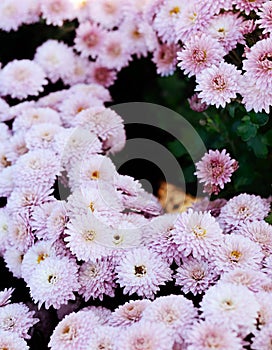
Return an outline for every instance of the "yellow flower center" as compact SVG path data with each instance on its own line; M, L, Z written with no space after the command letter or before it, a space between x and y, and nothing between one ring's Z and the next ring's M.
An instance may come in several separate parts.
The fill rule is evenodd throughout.
M170 10L169 13L171 15L177 14L180 13L180 8L177 6L176 6Z
M202 237L206 236L207 232L207 231L200 226L198 225L197 225L193 227L192 230L192 231L196 237Z

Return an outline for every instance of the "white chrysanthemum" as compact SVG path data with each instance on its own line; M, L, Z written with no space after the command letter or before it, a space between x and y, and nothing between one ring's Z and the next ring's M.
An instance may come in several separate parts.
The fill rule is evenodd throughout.
M89 79L90 71L90 62L87 58L75 55L74 54L74 59L72 63L72 71L70 75L68 76L63 76L62 79L65 85L73 86L75 84L81 84L89 82L90 78Z
M1 122L11 120L9 119L13 119L12 118L9 113L9 110L10 108L7 102L2 98L0 98L0 120ZM1 124L1 127L2 129L5 128L8 130L8 129L7 125L3 124ZM5 134L5 133L1 135L1 139Z
M25 340L18 336L10 332L0 330L0 348L4 350L28 350L29 348Z
M42 263L49 257L56 257L56 252L54 247L51 242L47 241L39 241L32 245L24 255L21 267L22 276L26 282L28 282L38 265Z
M115 327L105 326L99 326L94 329L94 330L86 344L88 350L96 350L101 349L106 350L110 350L115 348L116 340L118 337L119 333L119 329Z
M23 212L19 213L14 213L12 216L12 220L9 225L8 230L9 230L9 234L8 238L11 246L15 247L20 250L22 251L26 251L34 242L34 235L33 235L29 221L29 218L27 214Z
M25 136L26 145L29 150L46 149L53 149L54 147L55 135L63 130L63 128L55 124L47 122L32 126L26 133Z
M99 324L99 318L91 311L86 310L82 310L77 313L73 312L65 316L65 317L56 327L53 332L50 339L49 346L51 350L71 350L82 349L86 348L86 342L90 336L90 331L96 328Z
M53 185L56 178L60 174L61 170L60 161L56 156L56 154L50 150L42 149L36 149L20 157L14 167L14 179L18 185L23 186L27 183L30 184L34 182L38 183L43 184Z
M64 239L72 253L80 260L88 261L97 259L107 255L110 251L105 243L110 237L111 230L106 224L99 220L93 215L90 213L86 214L75 216L67 225L65 232L66 237Z
M65 129L56 135L55 140L55 148L61 158L62 163L65 167L67 171L70 171L71 167L78 161L84 162L93 155L101 152L102 148L101 143L96 135L83 127L73 128Z
M225 272L229 271L238 267L243 268L249 268L257 270L261 267L262 259L263 261L264 256L259 245L248 238L240 235L236 235L226 235L220 247L218 247L214 254L212 258L218 271Z
M49 257L41 264L39 264L29 279L28 286L30 289L30 294L36 304L37 302L39 309L44 302L46 310L51 306L57 309L63 304L67 304L68 300L75 300L74 292L78 290L79 286L78 279L78 266L68 258L62 257L63 258Z
M45 89L42 87L48 83L45 78L45 74L42 68L38 64L33 61L24 59L25 60L14 60L10 62L1 70L0 75L0 91L1 95L9 95L13 98L23 99L29 96L35 95L36 96Z
M181 251L184 256L188 256L192 254L194 258L198 258L201 256L208 257L212 255L216 250L220 244L222 240L222 231L219 225L211 214L207 212L194 212L191 208L186 212L181 214L178 218L175 224L175 230L173 231L172 238L175 244L178 245L178 250Z
M74 10L71 2L66 0L47 0L41 2L41 9L42 15L46 20L46 24L48 25L52 24L58 26L62 26L64 20L72 20L75 16Z
M173 339L178 342L181 342L185 335L187 330L193 323L197 317L197 311L194 307L193 302L180 295L168 295L156 299L144 310L143 315L143 321L147 321L151 323L160 324L170 331L172 334Z
M27 19L28 15L28 9L25 3L17 1L18 0L2 0L0 3L0 28L5 31L17 30L20 25Z
M112 29L113 27L118 26L123 18L124 14L123 12L124 0L102 0L98 1L93 1L90 7L90 12L89 14L92 20L96 22L101 24L103 26L108 29Z
M1 208L0 211L0 253L3 253L8 243L8 235L10 222L10 218L5 208Z
M146 248L136 248L138 249L129 250L116 267L117 281L121 287L124 287L124 293L130 295L134 293L147 298L154 298L154 294L159 291L159 285L165 285L165 283L171 279L171 270L166 262L162 260L159 256L153 253Z
M97 188L89 184L88 186L86 185L81 188L76 190L69 196L68 201L68 210L70 210L71 214L74 215L90 213L94 213L96 215L107 215L113 216L113 214L121 212L124 208L121 202L120 194L116 191L107 183L101 182Z
M35 311L30 311L28 307L22 303L14 303L0 307L0 327L3 331L7 331L22 338L30 339L30 335L28 333L29 329L40 320L34 317Z
M16 118L14 121L13 126L13 130L17 132L18 134L18 131L24 131L30 128L35 125L38 125L42 123L50 123L54 125L60 125L61 123L59 114L54 110L50 108L46 107L26 106L20 111L16 113L16 110L15 112Z
M14 277L21 278L22 276L21 271L21 267L24 254L24 252L20 250L16 247L8 247L3 256L5 262L7 267Z
M115 178L118 174L114 165L110 158L106 157L102 155L94 155L86 162L80 162L75 164L72 168L68 175L69 179L69 184L74 188L81 186L85 187L86 184L91 183L95 186L99 186L99 181L104 181L109 183L113 183Z
M239 285L235 285L227 283L220 283L215 286L210 288L205 294L201 303L201 309L205 318L220 322L223 320L225 324L229 325L230 328L244 335L246 335L252 331L254 331L257 320L258 312L260 307L253 292L249 291L247 287Z
M70 63L74 61L74 54L71 48L70 48L65 44L63 42L59 42L55 40L48 40L37 48L36 53L34 59L44 70L48 78L54 83L58 80L68 76L72 74L73 66L74 65Z
M73 85L70 89L71 92L85 94L83 95L88 95L91 97L95 97L104 102L108 101L109 102L112 100L108 89L107 89L103 86L99 84L93 83L89 83L91 84L77 84Z
M16 185L14 181L14 170L15 170L14 166L10 166L6 168L4 168L0 174L0 197L9 197Z
M9 148L10 148L7 155L8 159L11 163L15 163L18 158L24 154L27 153L28 150L26 146L25 140L25 136L24 132L15 132L13 136L11 138L10 136Z

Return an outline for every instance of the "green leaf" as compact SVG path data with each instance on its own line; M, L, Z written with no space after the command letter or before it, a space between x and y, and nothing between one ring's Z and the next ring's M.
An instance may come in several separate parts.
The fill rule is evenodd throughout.
M270 212L270 213L265 219L265 221L271 225L272 225L272 212Z
M241 137L243 141L248 141L254 137L256 136L257 132L257 127L256 125L251 123L252 122L248 122L244 123L241 123L237 128L237 134Z
M175 141L168 142L167 145L168 148L175 157L178 158L182 156L186 153L186 150L178 140L173 140Z
M267 114L263 113L252 113L251 115L250 113L250 118L252 122L253 123L258 125L261 126L266 125L269 120L269 116Z
M252 148L256 156L256 157L261 158L265 158L268 154L268 149L266 145L264 144L260 138L261 137L256 136L247 142L248 146Z
M262 140L266 145L271 146L272 146L272 129L270 130L263 135Z

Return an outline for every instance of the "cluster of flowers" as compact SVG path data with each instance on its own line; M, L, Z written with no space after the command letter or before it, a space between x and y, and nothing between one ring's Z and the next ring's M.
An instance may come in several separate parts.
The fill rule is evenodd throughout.
M29 331L32 326L39 322L39 318L34 318L35 311L30 311L26 305L22 303L10 303L10 299L14 289L10 288L11 289L6 289L0 292L0 345L1 349L25 350L29 349L25 340L30 338Z
M67 85L78 83L99 83L107 87L113 83L119 70L128 65L134 56L140 57L152 53L152 59L156 65L158 74L168 75L173 73L177 64L189 76L196 76L196 93L190 101L192 108L201 111L211 104L222 108L239 94L247 110L253 109L257 112L263 110L268 112L272 103L271 82L271 66L272 44L270 34L272 27L272 8L271 1L261 0L254 1L242 0L206 0L202 1L166 0L103 0L97 1L87 0L26 0L23 4L16 0L2 0L0 6L0 28L6 31L15 30L22 24L35 23L42 17L48 24L60 26L66 21L78 20L73 47L54 40L49 40L38 47L33 61L27 60L14 60L3 67L0 76L0 96L10 95L20 99L39 93L47 82L46 78L55 83L59 78ZM236 53L237 44L242 48L243 59ZM245 39L251 35L250 43ZM25 86L30 86L26 94Z

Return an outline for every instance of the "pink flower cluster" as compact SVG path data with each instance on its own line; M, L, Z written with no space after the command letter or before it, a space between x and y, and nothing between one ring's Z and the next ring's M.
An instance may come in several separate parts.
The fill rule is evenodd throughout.
M0 95L23 99L37 94L43 90L48 81L55 82L60 79L67 85L73 85L77 83L98 83L106 87L112 85L116 78L116 73L128 65L134 57L146 56L149 52L160 76L172 74L178 65L189 77L196 76L196 93L203 105L212 105L224 107L240 94L247 110L253 109L257 112L264 110L268 113L272 102L271 83L271 57L272 47L270 35L272 26L271 3L265 0L252 1L240 0L215 1L205 0L200 3L196 0L188 2L181 0L145 0L138 2L131 0L102 0L97 2L88 0L26 0L23 6L18 0L2 0L0 7L0 28L5 31L17 30L20 25L34 23L41 19L47 24L61 26L66 21L78 20L73 47L56 40L48 40L38 47L33 60L14 60L3 67L0 73ZM246 37L253 32L256 37L255 44L248 48ZM238 57L236 52L237 44L244 46L244 57Z

